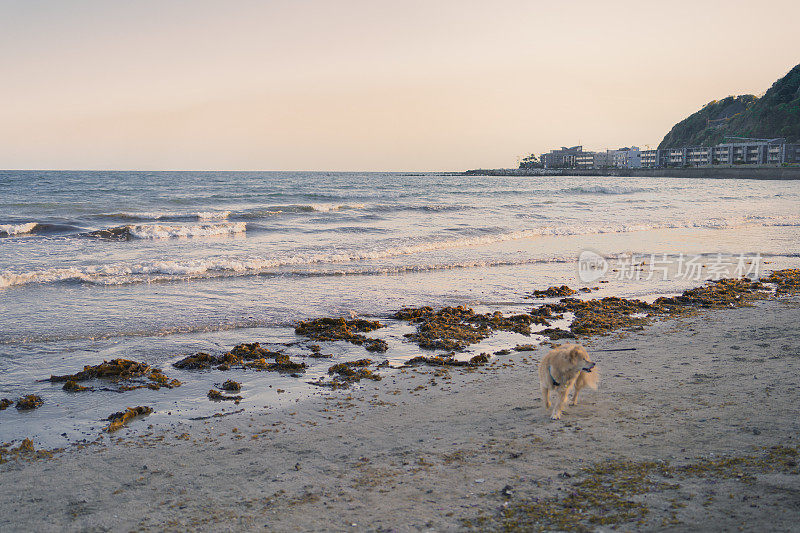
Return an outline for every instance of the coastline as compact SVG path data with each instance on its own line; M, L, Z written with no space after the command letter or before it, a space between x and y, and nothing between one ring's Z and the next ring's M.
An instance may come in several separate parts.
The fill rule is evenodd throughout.
M464 171L461 175L472 176L584 176L607 177L663 177L705 179L744 179L767 180L800 180L800 167L756 167L740 166L736 167L715 166L711 167L669 168L648 169L650 168L630 169L615 168L611 169L476 169Z
M2 530L165 529L208 528L213 530L268 529L279 530L427 530L500 529L502 509L557 496L584 478L581 468L613 459L688 464L704 458L758 453L765 446L797 447L800 411L794 400L800 384L800 330L796 321L800 300L796 296L755 302L755 307L708 311L692 316L661 320L638 331L624 331L583 341L603 372L600 391L586 393L580 406L568 408L561 422L550 422L539 398L535 364L547 348L509 353L480 368L413 367L396 370L379 382L363 381L355 389L334 391L279 409L152 427L145 435L112 437L112 443L72 448L40 461L12 461L0 466L0 496L6 517ZM647 505L649 512L637 529L691 528L715 530L768 523L775 530L790 530L800 514L795 497L800 486L796 463L786 471L749 473L752 483L720 477L673 480L681 488L652 490L633 499ZM634 351L596 352L631 347Z

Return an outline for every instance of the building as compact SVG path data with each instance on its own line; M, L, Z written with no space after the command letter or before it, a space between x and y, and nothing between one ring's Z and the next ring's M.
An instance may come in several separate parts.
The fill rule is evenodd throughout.
M641 153L639 147L635 146L630 147L626 147L611 151L612 162L611 166L618 168L641 168Z
M607 150L602 152L594 152L584 151L575 156L575 168L594 169L609 168L613 166L613 157L614 151Z
M729 141L710 147L695 146L691 147L656 150L646 150L641 152L641 168L690 166L754 164L761 165L776 165L800 163L800 144L787 144L783 138L769 139L755 139L735 137L726 137Z
M784 138L766 139L756 139L737 137L726 137L724 142L712 147L697 146L678 148L642 150L635 146L597 152L583 151L582 146L554 150L541 156L541 165L545 168L568 168L589 169L612 168L659 168L718 165L771 165L800 164L800 144L787 144Z
M541 158L541 162L544 168L575 168L576 157L583 152L582 146L575 146L570 148L564 147L556 150L552 150L548 153L542 154Z
M660 166L660 150L654 149L656 150L647 150L641 151L640 156L640 162L642 168L655 168Z

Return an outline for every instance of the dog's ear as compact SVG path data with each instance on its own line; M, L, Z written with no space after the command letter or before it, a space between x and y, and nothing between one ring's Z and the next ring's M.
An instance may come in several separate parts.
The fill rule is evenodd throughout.
M574 363L578 361L581 357L581 352L582 348L578 345L575 345L570 349L569 354L569 358L572 363Z

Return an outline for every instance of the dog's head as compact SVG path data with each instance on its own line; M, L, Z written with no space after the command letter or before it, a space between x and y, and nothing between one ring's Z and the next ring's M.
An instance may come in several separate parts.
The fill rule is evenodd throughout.
M568 354L570 363L579 368L581 371L590 372L595 365L591 360L586 350L581 345L573 345Z

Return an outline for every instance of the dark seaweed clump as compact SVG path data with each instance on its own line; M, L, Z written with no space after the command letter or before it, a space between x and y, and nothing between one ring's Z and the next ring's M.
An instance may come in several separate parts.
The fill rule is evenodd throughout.
M453 354L446 356L433 356L429 357L421 356L417 356L405 361L404 366L415 366L420 365L437 366L460 367L475 367L485 365L489 360L490 355L486 353L482 353L467 360L456 360Z
M365 379L376 381L380 381L383 376L367 368L374 363L369 359L360 359L360 360L345 362L330 366L327 373L333 377L329 381L323 382L324 381L308 382L311 384L318 386L330 388L334 390L348 388L353 384Z
M566 285L563 285L559 287L551 287L547 289L543 290L535 290L528 296L531 298L544 298L563 297L570 296L576 293L577 291L572 289ZM582 291L585 292L590 292L588 291Z
M213 401L233 401L236 405L244 398L239 395L227 395L220 392L212 389L207 394L208 398Z
M405 308L398 311L392 317L396 319L405 320L417 325L417 332L404 335L422 348L434 350L455 351L462 351L469 345L480 341L490 336L496 330L510 331L526 335L531 335L530 325L535 321L530 315L524 314L505 316L499 312L483 314L477 314L471 309L464 306L442 308L438 312L426 306L419 308Z
M83 386L73 380L70 380L65 382L63 386L63 390L69 392L74 392L89 391L94 390L90 387Z
M37 408L41 406L44 402L42 398L36 395L31 394L22 397L17 400L15 407L19 410L32 410Z
M52 458L54 452L63 451L63 448L51 450L36 450L34 446L33 442L30 438L26 438L16 447L12 447L10 443L6 443L0 444L0 465L11 460L20 460L31 461L46 458Z
M105 428L105 431L110 432L116 431L122 428L129 421L136 417L147 415L153 412L153 409L147 406L136 406L138 407L128 408L124 411L118 412L111 415L106 419L111 423Z
M0 410L4 410L9 407L15 403L13 401L7 398L4 398L0 399Z
M219 387L223 390L233 392L237 392L241 390L241 383L231 380L227 380Z
M664 316L687 315L699 309L721 309L752 305L752 302L769 297L771 290L760 281L753 281L746 278L714 280L703 286L687 290L678 296L657 298L651 305L641 300L612 297L589 300L583 300L575 298L564 298L555 304L548 304L533 311L545 316L570 312L576 316L568 330L576 336L602 335L621 329L637 329L649 324L654 317ZM559 330L547 329L539 333L555 338L569 338ZM784 275L780 272L772 274L779 280L785 279Z
M188 356L174 363L174 367L186 370L204 370L214 368L218 370L229 370L234 367L263 371L296 372L305 372L306 363L298 363L291 361L288 355L261 347L259 343L246 343L235 346L232 350L221 355L213 355L203 352Z
M347 320L343 318L320 318L314 320L300 322L295 329L296 334L305 336L316 341L345 341L364 347L367 351L382 352L388 350L388 345L384 340L366 337L362 333L370 332L383 327L379 321L371 321L363 319L357 319Z
M181 382L176 379L170 379L159 370L145 363L124 359L116 359L96 365L86 365L82 371L75 374L58 376L53 375L49 378L49 382L65 382L64 390L70 392L84 391L93 389L79 385L79 382L95 379L101 379L118 383L119 387L114 391L121 392L144 388L157 390L163 387L170 389L181 386Z

